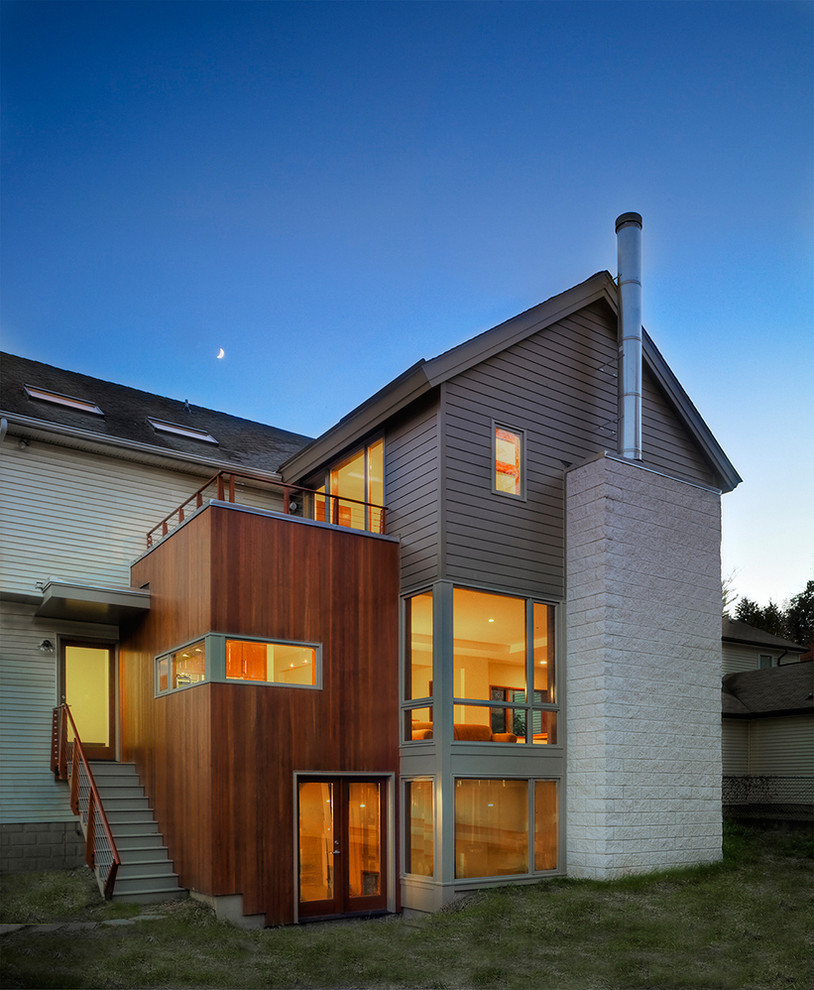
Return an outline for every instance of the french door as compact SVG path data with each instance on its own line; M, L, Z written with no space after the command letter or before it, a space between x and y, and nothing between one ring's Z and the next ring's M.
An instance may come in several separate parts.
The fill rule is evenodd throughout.
M115 691L114 646L92 642L62 641L60 652L60 693L61 701L68 704L87 757L94 760L115 759Z
M299 915L300 919L385 911L387 905L386 872L384 781L380 779L320 776L298 779L298 881Z

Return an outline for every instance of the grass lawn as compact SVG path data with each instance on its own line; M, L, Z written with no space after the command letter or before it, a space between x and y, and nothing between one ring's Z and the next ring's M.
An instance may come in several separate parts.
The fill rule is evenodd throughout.
M2 987L73 988L121 987L206 988L495 988L499 990L619 990L687 988L780 988L810 990L814 985L814 838L798 833L760 833L730 827L726 834L723 864L607 882L556 880L525 887L504 887L470 897L450 909L415 921L398 918L346 921L246 932L215 921L210 911L192 900L139 908L107 905L99 899L88 870L4 877L0 923L26 923L0 940Z

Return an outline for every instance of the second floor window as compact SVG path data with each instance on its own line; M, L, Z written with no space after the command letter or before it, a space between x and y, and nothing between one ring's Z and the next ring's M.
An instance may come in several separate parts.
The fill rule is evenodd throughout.
M383 440L379 439L363 448L330 469L325 484L316 491L314 515L316 519L356 529L378 533L382 531L382 510L384 499L384 465Z
M498 424L493 425L493 489L495 493L525 498L524 483L524 436L522 431L513 430Z

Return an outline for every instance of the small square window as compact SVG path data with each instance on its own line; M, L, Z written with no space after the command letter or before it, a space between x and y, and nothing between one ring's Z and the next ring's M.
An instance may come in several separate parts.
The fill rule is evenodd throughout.
M493 454L493 468L492 489L494 493L525 499L524 470L524 431L511 429L496 423L493 426L492 442Z
M759 656L759 669L769 668L773 666L773 655L761 654Z

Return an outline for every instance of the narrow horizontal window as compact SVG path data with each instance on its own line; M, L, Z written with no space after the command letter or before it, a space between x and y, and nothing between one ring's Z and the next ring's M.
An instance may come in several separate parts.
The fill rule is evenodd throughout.
M215 438L205 431L148 417L148 422L158 431L172 434L209 443L217 444L219 442Z
M290 644L236 640L226 639L226 680L252 681L291 686L316 686L318 682L318 649L313 645Z
M33 386L25 385L25 390L30 398L48 402L68 408L98 415L104 415L100 407L93 402L65 395Z

